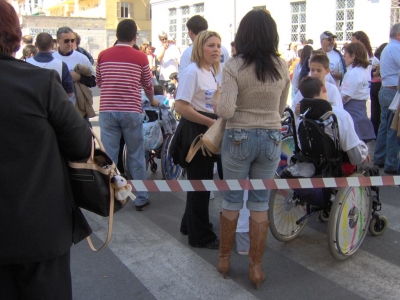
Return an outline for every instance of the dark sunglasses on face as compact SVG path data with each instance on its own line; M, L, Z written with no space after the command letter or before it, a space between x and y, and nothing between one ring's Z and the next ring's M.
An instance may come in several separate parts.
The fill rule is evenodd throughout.
M167 38L160 38L161 41L169 40Z
M64 43L67 44L70 42L73 43L75 42L75 39L64 39Z

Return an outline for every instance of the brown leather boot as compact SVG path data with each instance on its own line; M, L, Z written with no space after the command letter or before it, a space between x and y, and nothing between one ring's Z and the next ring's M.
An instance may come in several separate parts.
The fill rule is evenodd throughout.
M219 249L220 251L219 256L219 260L217 268L218 272L222 274L225 280L228 271L230 268L230 262L231 252L236 231L238 219L238 216L235 220L230 220L225 217L220 212L220 244Z
M269 220L259 223L257 222L250 217L249 219L250 223L249 228L250 243L249 258L250 262L249 273L250 280L254 283L258 291L260 283L264 281L266 277L264 273L261 268L262 264L262 259L264 252L268 230L269 224Z

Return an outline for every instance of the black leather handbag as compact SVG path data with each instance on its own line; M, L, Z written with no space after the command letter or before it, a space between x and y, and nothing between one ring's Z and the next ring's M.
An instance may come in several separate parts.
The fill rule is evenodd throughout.
M120 201L116 199L114 189L111 185L111 179L117 171L114 163L105 151L104 147L97 135L92 130L93 138L91 155L87 161L68 162L69 168L69 176L75 202L79 207L87 210L104 217L109 217L108 232L107 239L103 246L97 250L93 245L89 237L87 238L90 248L94 251L98 251L105 247L109 242L111 238L114 213L121 209L126 204L126 200ZM100 148L95 150L95 140Z

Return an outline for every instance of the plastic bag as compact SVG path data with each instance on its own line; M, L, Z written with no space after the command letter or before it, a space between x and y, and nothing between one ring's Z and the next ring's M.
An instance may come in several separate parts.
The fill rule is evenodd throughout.
M145 151L158 149L162 144L163 142L163 136L160 123L157 119L157 121L151 122L143 123L143 127L144 149Z
M389 111L390 110L394 112L396 112L397 108L399 104L400 96L399 92L396 92L396 93L389 107Z
M296 162L296 164L292 165L286 169L289 171L293 177L303 177L307 178L312 177L315 173L315 167L313 163L303 162Z

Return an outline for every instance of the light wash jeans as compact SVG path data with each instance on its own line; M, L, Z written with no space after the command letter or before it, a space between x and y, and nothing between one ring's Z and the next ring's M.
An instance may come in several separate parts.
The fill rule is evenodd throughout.
M107 153L117 165L118 161L118 156L121 134L123 135L128 151L128 169L134 180L146 180L147 178L145 163L145 156L144 152L142 127L143 121L142 115L138 113L120 112L100 112L99 119L101 134L101 140ZM148 198L148 192L136 192L136 198L134 202L137 207L146 203Z
M228 129L225 131L221 153L222 157L223 175L224 179L246 179L249 175L249 179L272 179L279 164L282 142L282 135L279 130L268 130L259 128L257 129ZM250 190L246 206L249 210L258 211L266 211L269 207L270 190ZM222 207L227 210L240 210L243 206L243 197L244 191L225 191Z
M384 164L384 170L389 171L394 171L398 170L399 166L399 162L397 157L400 150L400 138L397 137L397 132L390 128L394 115L392 111L388 109L396 93L396 90L385 88L382 87L379 93L379 100L381 108L381 116L377 139L375 147L374 156L374 164Z

